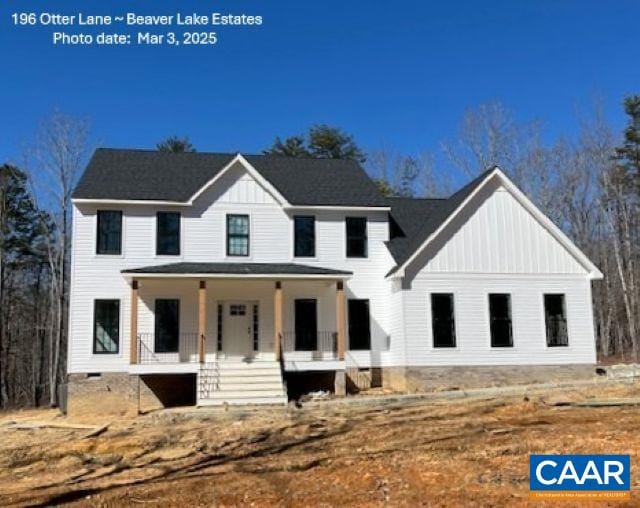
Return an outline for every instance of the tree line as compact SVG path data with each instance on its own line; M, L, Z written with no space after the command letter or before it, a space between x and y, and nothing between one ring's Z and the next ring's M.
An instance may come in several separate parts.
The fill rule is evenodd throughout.
M443 142L437 151L408 155L386 148L365 152L351 135L330 125L315 125L307 133L276 139L263 153L289 157L344 158L361 162L386 196L444 197L463 182L496 164L600 267L605 279L594 284L593 299L599 357L625 361L640 360L640 101L640 96L630 96L623 101L628 123L622 135L614 133L598 106L588 115L579 117L580 135L545 143L541 123L516 121L513 113L499 103L484 104L465 113L455 138ZM57 387L65 381L70 270L71 194L91 150L88 121L56 112L41 124L20 165L7 163L0 166L0 407L57 404ZM172 152L192 152L196 149L187 137L172 136L158 143L157 150Z

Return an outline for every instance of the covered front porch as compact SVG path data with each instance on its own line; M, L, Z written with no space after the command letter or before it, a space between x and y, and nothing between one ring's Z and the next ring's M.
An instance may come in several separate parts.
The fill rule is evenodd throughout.
M347 272L293 264L207 263L180 263L129 270L122 273L130 282L131 291L130 320L131 325L130 372L136 374L198 372L205 366L210 369L223 362L241 362L246 365L256 365L263 362L279 362L282 371L303 371L344 370L346 345L344 281L351 275Z

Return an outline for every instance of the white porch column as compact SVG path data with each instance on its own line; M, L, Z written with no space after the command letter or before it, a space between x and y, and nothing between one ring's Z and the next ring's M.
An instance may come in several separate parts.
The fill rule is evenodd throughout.
M138 364L138 281L134 279L131 286L131 305L130 328L130 364Z
M282 332L283 322L282 315L283 317L282 308L283 301L282 290L282 284L280 280L275 283L274 296L274 349L276 360L280 360L282 353Z
M337 343L337 354L339 360L344 360L346 347L345 326L345 308L344 289L342 280L336 283L336 321Z
M198 301L198 350L200 363L205 363L206 318L206 281L202 280L199 282Z

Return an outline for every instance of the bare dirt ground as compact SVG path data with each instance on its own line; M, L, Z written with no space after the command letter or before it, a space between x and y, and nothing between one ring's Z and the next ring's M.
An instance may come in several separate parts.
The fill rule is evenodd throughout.
M478 397L467 399L382 402L378 400L356 405L326 405L311 408L209 413L164 412L111 422L106 432L87 438L87 429L42 428L36 429L12 429L10 422L74 422L71 418L56 416L56 411L24 411L0 414L0 505L27 505L76 504L82 506L494 506L528 505L528 458L531 453L631 453L632 505L640 504L638 461L640 453L640 406L586 407L552 405L557 402L640 396L639 383L582 387L508 396Z

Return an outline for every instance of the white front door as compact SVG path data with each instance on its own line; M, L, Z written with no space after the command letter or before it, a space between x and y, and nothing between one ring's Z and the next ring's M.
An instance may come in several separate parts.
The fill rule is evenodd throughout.
M224 313L223 328L223 351L226 357L240 357L244 358L252 356L253 352L252 313L252 303L244 301L234 301L230 302L225 302L223 309Z

